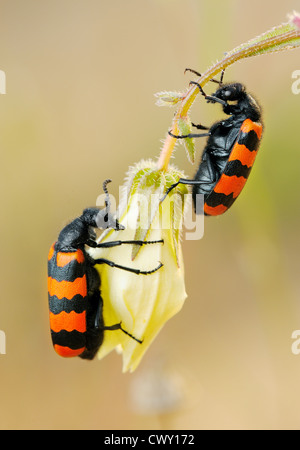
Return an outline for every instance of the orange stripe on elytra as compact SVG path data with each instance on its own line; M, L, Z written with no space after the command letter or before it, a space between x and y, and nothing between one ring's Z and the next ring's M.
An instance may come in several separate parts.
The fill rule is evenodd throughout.
M214 192L224 194L226 195L233 194L234 199L235 198L239 195L245 184L247 180L247 179L241 176L242 177L232 176L228 176L224 174L220 177L220 179L214 188Z
M223 204L214 207L208 206L205 202L204 206L204 210L205 214L213 216L215 215L219 215L224 213L228 208L227 206L221 205Z
M246 165L248 167L252 167L253 164L257 154L257 151L252 151L248 150L246 146L241 144L235 143L232 150L229 158L228 161L238 160L240 161L242 165Z
M84 347L77 349L74 350L68 347L62 346L56 344L55 343L54 348L57 354L63 357L73 357L78 356L84 352L85 348L86 347Z
M54 253L54 248L55 244L54 242L49 251L48 257L49 262L50 261Z
M63 311L58 314L54 314L50 311L50 326L52 331L57 332L64 330L70 332L74 330L82 333L86 331L86 312L78 313L72 311L69 313Z
M251 131L252 130L254 130L260 140L262 133L262 127L261 123L257 122L254 122L250 119L246 119L243 123L241 127L241 132L247 133Z
M63 267L69 263L74 260L77 260L78 263L83 263L85 259L84 255L82 251L78 249L77 251L73 252L58 252L57 255L57 266L59 267Z
M48 277L48 292L50 296L55 296L59 299L65 298L71 300L74 296L78 294L82 296L82 297L86 297L87 293L87 286L86 275L83 275L83 277L77 277L73 282L62 280L64 281L58 281L52 277Z

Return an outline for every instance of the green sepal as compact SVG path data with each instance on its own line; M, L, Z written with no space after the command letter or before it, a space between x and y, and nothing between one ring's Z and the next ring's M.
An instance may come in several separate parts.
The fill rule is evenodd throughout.
M177 125L180 133L178 134L184 136L192 133L192 126L190 118L187 116L183 118L178 119ZM187 155L189 161L193 164L194 164L195 160L195 146L194 139L192 138L185 138L180 140L183 141L183 142Z

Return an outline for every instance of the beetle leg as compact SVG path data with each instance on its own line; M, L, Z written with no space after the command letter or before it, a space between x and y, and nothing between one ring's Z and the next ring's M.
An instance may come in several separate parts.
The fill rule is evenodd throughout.
M225 69L223 69L221 73L220 81L213 78L212 77L209 81L219 84L221 86L223 82L223 80ZM192 69L188 68L186 68L184 72L185 74L188 71L194 73L196 76L201 77L202 75L202 74Z
M163 201L172 190L180 184L193 185L198 184L200 183L194 180L190 180L181 178L179 180L168 188L165 194L160 201L161 204Z
M139 269L132 268L120 265L104 258L101 258L93 260L93 263L94 265L99 264L106 264L110 266L111 267L119 268L120 269L140 275L140 274L145 275L151 274L155 272L160 269L163 265L160 261L159 265L156 268L149 271L143 271Z
M180 184L192 185L193 186L197 185L210 184L215 181L215 174L214 167L209 154L206 154L206 158L207 166L209 177L210 179L207 181L192 180L180 178L179 180L168 188L165 194L160 201L160 204L164 200L171 191ZM201 165L203 162L202 160Z
M120 241L122 240L107 242L96 244L97 249L98 248L109 248L117 246L124 244L133 244L140 245L160 243L164 243L165 242L161 239L162 240L146 241L136 240L132 240Z
M134 336L128 332L121 326L122 322L119 323L114 325L108 326L104 326L104 330L112 330L112 331L116 330L120 330L127 335L139 343L142 344L143 340L140 340L138 339Z
M206 130L207 130L211 127L207 127L201 124L196 124L192 123L192 127L199 129Z
M222 104L223 106L227 106L228 104L227 102L223 100L213 96L206 95L206 94L200 84L194 81L191 81L190 84L192 84L196 85L199 89L201 93L205 98L208 102L216 103L215 102Z
M195 134L191 133L186 135L176 135L174 134L170 131L168 131L168 134L172 137L178 139L192 138L205 137L210 136L210 133Z

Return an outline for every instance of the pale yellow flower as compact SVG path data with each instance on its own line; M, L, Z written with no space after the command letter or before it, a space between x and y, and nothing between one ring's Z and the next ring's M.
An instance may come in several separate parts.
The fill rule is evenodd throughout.
M115 348L123 354L123 372L135 370L148 347L166 322L181 309L186 298L184 279L184 269L180 239L180 231L184 210L184 198L188 188L179 185L177 189L160 204L160 200L166 189L184 175L172 166L166 172L158 171L155 162L147 161L138 164L130 170L126 184L127 194L123 202L123 210L120 214L120 223L125 226L125 230L111 231L102 237L101 242L120 240L145 240L150 241L163 239L164 243L158 243L140 246L123 244L119 247L91 249L92 258L105 258L121 265L147 271L152 270L162 263L163 267L150 275L139 275L105 265L97 265L101 278L101 293L104 304L103 312L105 325L107 326L122 322L122 327L136 338L142 340L142 345L121 331L105 331L104 342L99 351L98 357L102 358ZM171 203L169 197L173 198Z

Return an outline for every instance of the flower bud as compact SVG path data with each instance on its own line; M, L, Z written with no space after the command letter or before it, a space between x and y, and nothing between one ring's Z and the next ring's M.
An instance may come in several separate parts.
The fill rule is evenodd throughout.
M105 265L96 265L101 277L101 295L103 299L103 308L104 322L106 326L122 322L122 328L142 342L138 342L121 331L105 331L104 342L99 351L99 358L103 357L115 348L123 354L123 371L133 371L138 365L145 352L165 323L182 308L186 296L184 280L184 269L180 239L180 231L183 219L185 198L188 191L186 185L179 185L161 203L165 190L185 175L172 166L166 171L158 171L154 161L143 161L130 169L125 186L125 195L121 203L120 224L124 226L124 230L106 232L102 235L101 242L121 240L157 241L162 239L164 243L157 243L141 245L124 244L116 247L91 249L90 253L93 258L105 258L124 266L150 272L162 262L162 267L154 273L146 275L132 273Z

